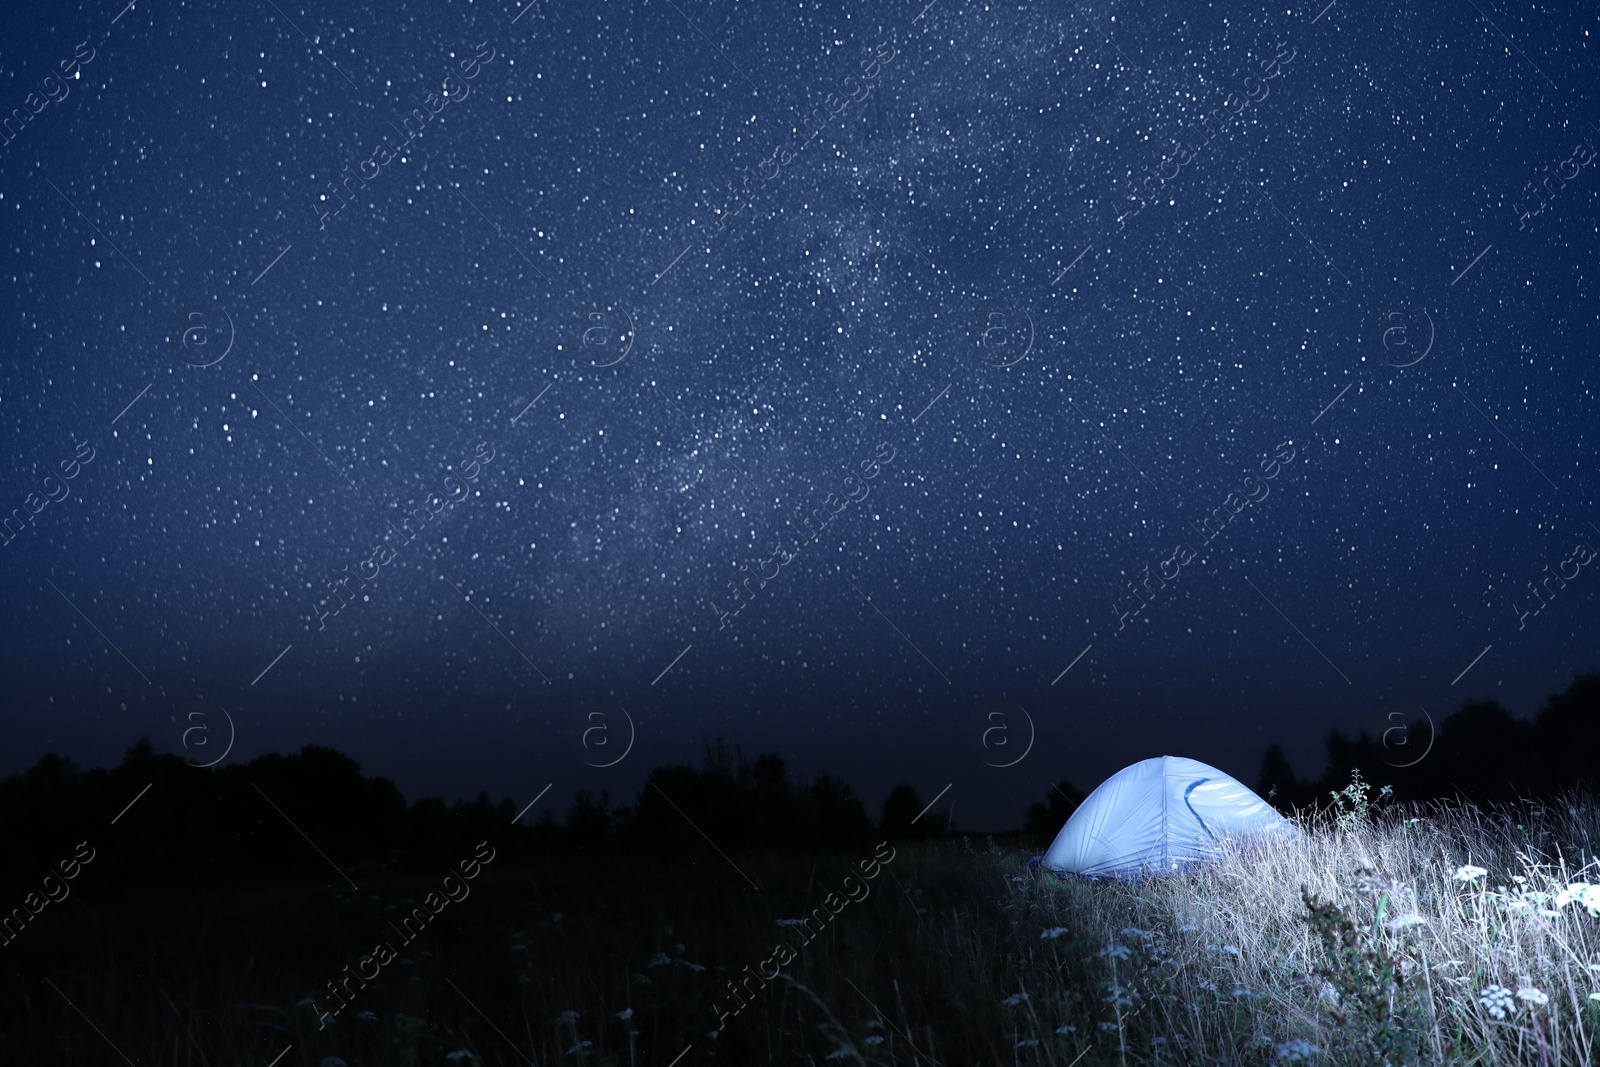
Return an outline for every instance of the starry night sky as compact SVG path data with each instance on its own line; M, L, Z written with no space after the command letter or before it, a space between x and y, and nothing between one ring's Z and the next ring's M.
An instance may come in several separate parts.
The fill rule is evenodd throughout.
M417 795L566 798L583 787L630 797L654 764L700 758L703 737L784 754L797 774L841 773L873 808L903 778L969 828L1007 828L1061 776L1086 789L1138 758L1186 754L1253 782L1264 746L1280 740L1302 776L1320 772L1328 729L1383 731L1397 706L1443 717L1467 699L1494 698L1519 715L1597 664L1595 453L1600 21L1571 5L1468 2L1425 15L1357 5L910 3L568 3L210 4L57 4L10 19L0 59L7 127L0 151L0 428L5 450L3 775L56 750L87 766L113 764L140 735L197 763L329 744ZM1571 579L1541 606L1527 585L1557 571Z

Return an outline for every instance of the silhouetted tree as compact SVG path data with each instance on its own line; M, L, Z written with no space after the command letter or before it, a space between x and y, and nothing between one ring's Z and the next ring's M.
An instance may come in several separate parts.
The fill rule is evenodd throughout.
M1545 761L1551 773L1560 779L1594 789L1600 769L1600 673L1590 673L1577 677L1565 692L1549 697L1535 720L1539 735L1538 758Z
M1289 812L1298 807L1310 805L1315 799L1315 784L1297 779L1287 758L1280 745L1273 743L1264 753L1254 790L1281 811Z
M866 839L872 825L859 798L841 779L825 773L809 784L791 783L782 757L770 752L747 761L736 746L731 750L720 740L706 746L703 768L669 764L652 770L634 805L617 810L620 834L636 846L678 853L704 851L707 837L719 848L805 849L831 851L858 845Z
M908 783L902 783L891 791L882 805L879 827L880 834L891 840L914 840L945 836L950 827L950 815L945 812L936 813L930 812L918 818L925 806L914 788Z
M613 829L613 817L609 809L609 791L602 790L599 801L595 800L589 791L581 791L575 794L573 802L567 811L564 822L565 837L568 844L579 851L600 847L609 842Z
M796 799L791 789L784 762L776 753L766 753L747 764L741 763L737 770L737 782L744 794L750 819L749 831L753 840L775 844L786 843L793 838L796 828Z
M688 765L663 765L651 770L629 814L627 834L641 846L669 854L705 848L706 837L722 847L730 847L747 839L742 824L747 813L740 810L738 790L731 776L719 768L702 771Z
M794 845L812 850L831 851L856 848L866 843L873 828L865 807L852 788L840 778L824 772L804 789L799 800L797 826Z
M1044 803L1036 802L1028 807L1025 819L1025 830L1033 840L1043 845L1047 845L1052 842L1071 815L1085 799L1085 795L1065 778L1051 787Z

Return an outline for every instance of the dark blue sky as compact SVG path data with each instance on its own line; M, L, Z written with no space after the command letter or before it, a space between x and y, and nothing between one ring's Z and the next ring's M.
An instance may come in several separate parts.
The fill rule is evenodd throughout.
M1265 745L1279 739L1302 774L1320 772L1328 729L1383 731L1395 706L1446 715L1467 699L1495 698L1520 715L1596 663L1595 354L1600 22L1565 5L1469 5L1437 15L1225 4L740 3L303 5L66 5L13 21L0 52L0 181L5 545L0 546L6 673L1 774L57 750L88 766L113 762L141 734L200 763L317 743L339 748L416 795L632 793L654 764L697 757L707 736L845 775L873 806L902 778L971 827L1006 827L1063 775L1083 787L1152 754L1191 755L1252 782Z

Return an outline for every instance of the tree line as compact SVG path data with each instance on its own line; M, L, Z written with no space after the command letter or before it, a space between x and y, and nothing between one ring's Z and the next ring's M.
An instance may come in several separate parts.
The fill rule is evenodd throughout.
M1274 743L1265 751L1255 789L1284 812L1326 803L1331 792L1348 784L1353 770L1377 786L1389 785L1396 800L1422 802L1458 796L1482 804L1551 796L1570 789L1594 790L1600 763L1600 673L1579 674L1564 691L1550 696L1531 719L1516 718L1496 701L1467 701L1456 711L1431 725L1425 718L1393 722L1376 736L1364 730L1352 737L1334 729L1325 740L1328 762L1320 779L1298 779L1280 746Z
M358 762L333 749L307 744L297 754L269 754L221 769L200 770L141 739L115 768L83 770L54 753L0 783L0 888L23 890L84 840L95 850L94 878L84 880L89 894L202 885L241 884L316 876L359 878L376 870L439 870L485 839L513 859L576 854L617 848L655 859L711 854L707 840L728 854L760 848L813 852L861 851L877 841L940 837L950 831L948 815L929 811L908 782L894 788L874 820L852 787L832 773L797 782L775 752L749 758L720 741L706 745L703 765L674 764L655 768L632 803L613 805L609 793L577 792L560 818L549 807L518 820L519 809L509 797L493 803L485 792L470 802L424 797L409 804L389 778L362 775Z
M632 803L613 804L609 793L577 792L559 818L548 803L521 819L513 799L454 801L425 797L408 804L392 780L364 776L355 760L330 748L310 744L293 754L269 754L221 769L201 770L140 740L115 768L83 770L54 753L0 783L0 890L24 890L87 842L94 851L93 874L79 887L91 895L160 887L255 883L312 876L445 868L485 839L514 860L618 850L653 860L711 855L709 842L722 851L857 852L879 840L937 839L954 832L947 812L929 810L909 782L892 789L874 819L850 785L832 773L797 781L775 752L749 758L720 741L706 744L702 765L674 764L654 768ZM1397 800L1418 801L1457 796L1482 803L1551 795L1574 787L1593 789L1600 760L1600 673L1580 675L1529 719L1517 719L1494 701L1471 701L1437 723L1392 724L1388 735L1329 733L1327 767L1319 779L1299 780L1277 743L1265 750L1256 790L1284 812L1326 804L1357 770L1370 784L1391 786ZM1020 839L1042 851L1085 797L1070 781L1060 780L1025 811Z

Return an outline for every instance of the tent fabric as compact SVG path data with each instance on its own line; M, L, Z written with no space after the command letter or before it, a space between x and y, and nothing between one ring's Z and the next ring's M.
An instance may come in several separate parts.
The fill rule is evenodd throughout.
M1106 780L1089 795L1067 821L1042 859L1043 868L1086 875L1128 877L1180 870L1216 857L1223 839L1264 833L1292 837L1297 833L1293 825L1245 785L1214 767L1185 757L1161 756L1130 765Z

